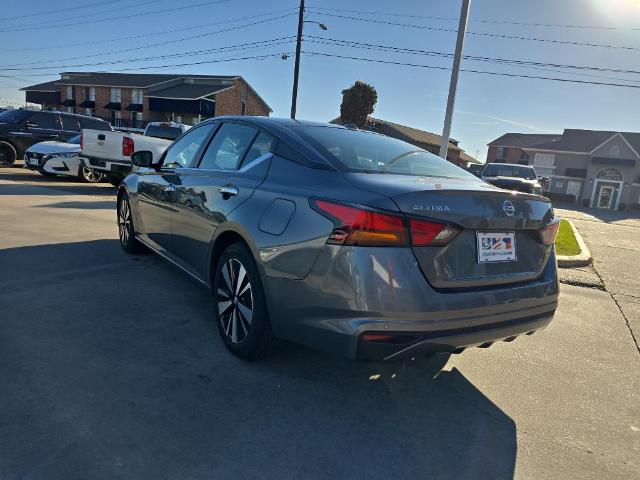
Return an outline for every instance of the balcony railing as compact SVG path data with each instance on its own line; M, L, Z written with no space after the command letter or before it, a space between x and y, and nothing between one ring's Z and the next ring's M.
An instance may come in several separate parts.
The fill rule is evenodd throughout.
M540 165L535 165L534 163L533 167L538 177L549 177L553 176L556 167L554 166Z
M135 120L124 118L117 118L112 121L112 119L108 117L94 116L100 118L112 124L112 128L121 128L144 129L150 121L140 120Z

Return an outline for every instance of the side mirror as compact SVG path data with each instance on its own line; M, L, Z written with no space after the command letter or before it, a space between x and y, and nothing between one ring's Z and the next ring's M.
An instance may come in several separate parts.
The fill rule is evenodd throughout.
M131 156L133 164L139 167L144 167L148 168L152 166L153 159L153 155L151 151L135 151Z

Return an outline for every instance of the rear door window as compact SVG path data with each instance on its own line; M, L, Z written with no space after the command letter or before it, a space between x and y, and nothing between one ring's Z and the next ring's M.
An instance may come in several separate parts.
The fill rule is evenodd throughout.
M78 132L80 131L80 127L77 119L74 117L67 116L63 115L62 117L61 115L62 125L62 129L65 131L69 131Z
M256 159L267 153L271 152L274 146L275 139L270 135L262 132L258 134L258 135L253 142L247 153L243 161L242 160L242 165L246 165Z
M53 130L57 130L60 128L57 121L55 114L41 112L33 114L28 120L35 128Z
M88 118L80 118L81 129L88 129L106 131L112 131L111 126L107 122L96 119Z
M244 157L252 143L258 134L258 130L242 124L226 123L220 127L204 154L199 166L201 169L224 170L232 171L238 169Z

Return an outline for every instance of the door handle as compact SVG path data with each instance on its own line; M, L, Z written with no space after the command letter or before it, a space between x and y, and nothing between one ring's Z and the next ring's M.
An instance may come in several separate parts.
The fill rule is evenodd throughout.
M237 196L239 194L239 190L237 187L231 186L224 186L218 188L218 192L224 196L225 197L233 196Z
M175 192L176 188L175 185L171 184L166 186L163 189L165 193L170 193Z

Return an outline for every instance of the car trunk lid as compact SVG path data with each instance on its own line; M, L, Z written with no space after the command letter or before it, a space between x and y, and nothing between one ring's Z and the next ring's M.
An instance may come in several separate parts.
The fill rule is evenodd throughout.
M362 188L373 189L390 196L401 211L411 217L428 219L458 226L461 232L445 246L412 247L419 265L432 287L444 289L486 287L534 280L541 275L550 256L552 248L544 244L540 235L540 229L551 222L555 216L549 200L539 196L502 190L476 179L445 179L383 174L348 174L352 183ZM509 238L515 248L515 256L508 261L479 262L479 253L483 245L478 233L497 238Z

